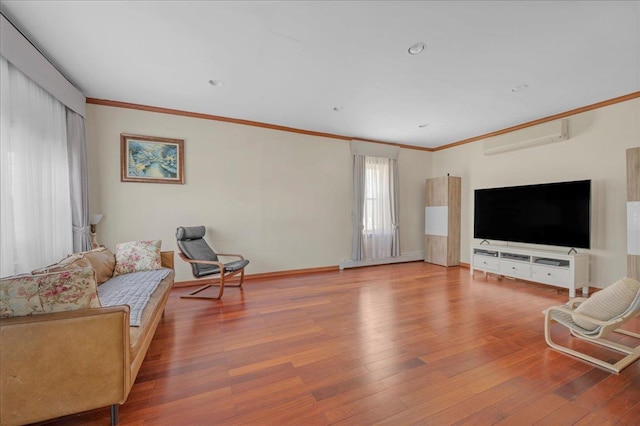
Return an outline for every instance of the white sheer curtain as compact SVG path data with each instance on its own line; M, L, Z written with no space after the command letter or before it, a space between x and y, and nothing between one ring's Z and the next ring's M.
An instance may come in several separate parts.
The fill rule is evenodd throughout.
M22 273L54 262L72 252L72 233L65 107L52 96L14 67L5 58L0 57L0 96L1 100L0 115L1 119L0 158L0 276Z
M400 249L399 212L399 176L398 159L390 159L389 162L389 188L390 186L389 195L389 201L391 213L392 240L391 249L391 257L397 257L401 255Z
M392 220L391 197L391 189L390 180L392 171L390 166L391 160L387 158L365 156L365 175L363 217L363 237L364 257L368 259L376 259L392 257L392 243L395 231Z

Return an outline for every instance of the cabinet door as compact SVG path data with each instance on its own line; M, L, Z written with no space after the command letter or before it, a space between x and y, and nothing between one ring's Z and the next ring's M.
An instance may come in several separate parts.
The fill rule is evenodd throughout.
M446 236L430 235L425 235L425 262L433 263L438 265L445 266L449 266L447 263L447 249L448 239Z

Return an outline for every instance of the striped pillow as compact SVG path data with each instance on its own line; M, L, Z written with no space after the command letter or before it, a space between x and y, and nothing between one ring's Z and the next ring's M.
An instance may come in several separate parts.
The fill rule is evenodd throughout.
M625 277L604 289L597 292L586 301L579 305L575 312L603 321L611 320L621 315L628 309L638 293L640 286L640 282L630 278ZM573 316L573 321L579 326L587 330L594 330L599 326L577 316Z

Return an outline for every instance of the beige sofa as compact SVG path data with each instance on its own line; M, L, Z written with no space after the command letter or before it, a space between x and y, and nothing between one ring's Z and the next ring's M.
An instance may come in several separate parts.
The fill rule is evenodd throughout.
M41 421L111 405L111 423L118 424L118 406L126 401L164 311L174 279L173 262L173 252L161 252L162 266L172 270L160 283L143 310L139 327L129 327L129 306L102 307L8 318L0 318L0 425L17 425Z

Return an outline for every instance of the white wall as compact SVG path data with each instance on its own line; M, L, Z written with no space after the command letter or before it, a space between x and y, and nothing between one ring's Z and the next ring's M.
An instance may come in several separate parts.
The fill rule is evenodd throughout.
M626 274L626 167L625 152L627 148L640 146L640 98L575 115L568 118L570 139L566 141L488 156L482 153L482 141L434 152L433 159L433 173L435 177L447 173L462 177L462 216L461 261L469 263L469 244L480 241L473 239L473 189L587 179L592 179L592 249L588 251L592 255L591 278L593 287L604 287Z
M247 273L271 272L338 265L341 259L349 258L351 253L351 153L347 141L222 122L105 106L87 105L87 134L90 181L90 212L105 214L97 229L100 242L113 250L118 242L145 239L163 239L163 250L175 250L175 231L177 226L206 225L209 240L218 252L239 253L252 260ZM120 133L185 139L185 185L120 182ZM430 176L431 152L401 149L400 156L401 252L423 252L424 180ZM192 280L189 267L177 258L176 263L177 281Z
M345 141L222 122L87 104L87 132L89 157L91 212L106 215L98 227L99 241L112 249L118 242L142 239L162 239L164 250L175 250L175 230L178 225L207 225L209 239L218 251L243 253L250 261L249 274L339 265L341 260L351 257L351 161L349 143ZM625 149L640 146L640 98L569 117L570 140L562 142L489 156L482 154L482 141L434 152L401 149L399 159L400 172L401 248L403 255L423 252L424 218L424 182L426 178L449 174L462 177L462 226L461 261L469 263L469 246L473 241L473 190L479 188L586 179L591 179L593 186L592 215L592 284L602 288L626 273L626 180ZM186 185L120 183L120 132L185 139ZM188 267L178 259L176 265L177 281L192 280Z

